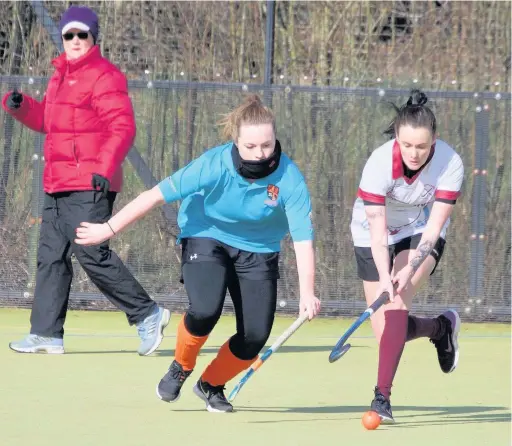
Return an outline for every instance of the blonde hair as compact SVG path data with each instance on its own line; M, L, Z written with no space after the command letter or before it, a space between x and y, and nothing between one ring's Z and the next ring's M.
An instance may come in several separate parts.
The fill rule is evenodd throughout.
M272 124L275 133L276 130L275 116L271 109L265 106L258 95L254 94L246 97L244 102L221 119L218 124L222 126L222 136L225 140L230 139L234 141L237 141L239 134L240 126L246 124L251 125Z

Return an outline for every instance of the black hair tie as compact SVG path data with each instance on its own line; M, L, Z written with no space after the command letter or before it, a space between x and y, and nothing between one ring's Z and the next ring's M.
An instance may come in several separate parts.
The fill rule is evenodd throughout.
M414 96L410 96L408 100L406 105L407 107L414 106L422 106L426 104L428 100L427 96L423 93L420 93L416 96L418 97L415 104Z

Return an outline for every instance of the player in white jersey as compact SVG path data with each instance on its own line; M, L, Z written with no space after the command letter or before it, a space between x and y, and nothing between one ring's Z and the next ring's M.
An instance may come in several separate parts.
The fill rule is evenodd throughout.
M377 384L374 391L375 395L371 405L384 421L394 422L390 403L391 387L406 341L424 337L429 338L436 348L440 367L444 373L451 373L457 365L459 353L457 340L461 320L455 310L448 310L436 318L419 318L408 314L413 298L422 284L434 271L442 255L445 243L446 233L453 207L460 193L464 171L460 156L445 142L436 138L436 120L432 111L426 106L426 94L414 89L411 96L403 107L395 107L397 114L386 132L394 138L373 152L365 165L353 211L351 227L359 278L363 280L366 301L370 306L383 291L389 292L392 300L371 318L373 330L379 344L379 360Z

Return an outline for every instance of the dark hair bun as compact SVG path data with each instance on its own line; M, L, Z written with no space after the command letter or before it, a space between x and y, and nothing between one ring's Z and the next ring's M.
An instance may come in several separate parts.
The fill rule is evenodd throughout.
M390 103L396 114L392 121L390 123L384 133L392 138L396 137L396 134L401 126L406 125L410 125L413 127L424 127L430 130L433 135L435 135L436 129L436 119L434 114L430 108L424 104L427 104L428 99L425 93L418 89L411 90L411 95L406 103L399 107L392 103Z
M408 100L406 105L409 106L422 106L427 103L428 99L426 95L422 92L419 90L411 90L411 95Z

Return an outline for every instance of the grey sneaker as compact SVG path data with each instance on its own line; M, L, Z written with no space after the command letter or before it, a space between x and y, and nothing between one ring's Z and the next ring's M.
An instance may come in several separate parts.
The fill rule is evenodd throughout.
M166 373L159 383L156 390L157 396L162 400L166 402L174 402L178 400L180 396L182 386L193 370L187 371L183 370L182 366L175 360L174 360Z
M213 386L199 379L193 389L194 393L206 403L206 409L210 412L224 413L229 412L233 412L233 407L227 400L224 394L225 387L223 385L217 386Z
M50 337L45 337L33 334L29 334L23 340L9 343L9 348L16 352L25 353L36 353L59 354L63 354L64 350L63 339Z
M142 356L147 356L154 352L159 346L163 339L163 332L165 328L169 323L170 319L170 311L163 308L157 307L157 310L140 323L137 326L138 333L141 339L141 343L138 350L138 354Z

